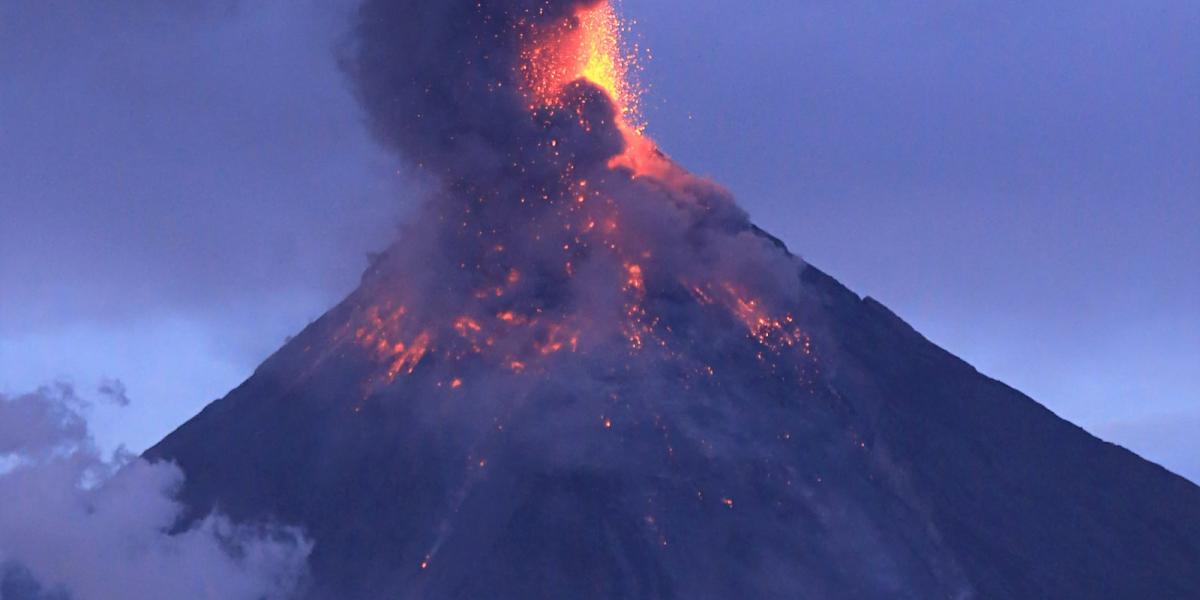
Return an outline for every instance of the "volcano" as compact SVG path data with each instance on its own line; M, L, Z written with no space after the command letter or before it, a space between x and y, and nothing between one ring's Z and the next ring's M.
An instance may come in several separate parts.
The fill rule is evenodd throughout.
M647 137L637 109L636 56L611 5L593 0L365 1L343 64L377 137L433 181L437 190L390 248L373 259L358 289L265 361L248 380L146 452L149 459L176 461L188 476L182 494L191 521L217 509L243 522L274 521L301 526L314 541L308 598L1200 598L1200 488L1124 449L1101 441L933 344L878 302L854 294L753 224L721 186L681 169Z

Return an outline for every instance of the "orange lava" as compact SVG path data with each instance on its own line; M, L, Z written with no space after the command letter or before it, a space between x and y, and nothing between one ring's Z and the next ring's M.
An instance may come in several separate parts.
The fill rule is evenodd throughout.
M539 265L512 259L509 246L516 243L493 228L476 231L487 256L476 265L464 261L459 267L477 276L465 293L475 300L459 310L423 310L419 304L402 305L402 298L386 299L381 305L364 307L354 325L342 332L379 361L380 371L370 386L386 385L425 366L444 365L469 366L468 357L482 357L516 377L530 378L549 371L559 356L587 352L611 340L626 344L630 355L653 350L674 358L680 355L669 346L676 337L654 291L672 285L646 240L638 240L638 227L628 227L603 181L622 179L577 172L575 164L567 164L561 175L563 202L553 207L558 218L545 226L570 232L561 239L562 277L584 279L593 286L600 269L582 270L581 258L605 253L612 259L611 288L620 303L617 323L597 322L596 315L554 311L524 297L547 276ZM686 194L695 180L659 151L640 125L638 88L629 82L636 56L621 40L625 27L612 5L604 0L578 11L572 18L524 32L521 69L531 112L566 110L565 91L572 83L585 79L605 92L616 108L616 124L627 142L624 151L609 161L608 166ZM773 373L793 355L812 356L811 342L791 313L756 296L754 286L704 277L696 281L677 279L701 307L723 308L757 345L756 358ZM438 377L438 387L466 394L485 386L459 378L471 371L460 370ZM717 377L712 365L694 364L688 371L707 380ZM603 427L613 429L613 419L602 415ZM543 190L540 198L549 204L549 191ZM546 141L552 153L559 140ZM534 241L541 241L543 232L534 231ZM732 499L723 500L732 509Z
M580 9L575 16L549 31L535 32L532 43L524 50L522 67L531 110L541 107L561 107L563 90L574 81L585 80L605 91L616 108L617 125L626 143L625 152L609 161L609 168L627 168L636 175L653 175L664 179L672 173L671 164L647 136L640 112L641 90L631 79L637 70L639 53L635 46L632 50L624 43L623 35L628 29L610 2L605 0L589 8Z
M522 68L532 103L530 108L559 105L562 91L568 84L581 79L587 80L606 92L616 107L619 119L625 123L636 123L638 119L639 90L630 82L630 73L636 66L636 53L626 53L622 39L623 23L611 4L606 1L589 8L580 9L574 17L547 31L534 33L534 42L524 50Z

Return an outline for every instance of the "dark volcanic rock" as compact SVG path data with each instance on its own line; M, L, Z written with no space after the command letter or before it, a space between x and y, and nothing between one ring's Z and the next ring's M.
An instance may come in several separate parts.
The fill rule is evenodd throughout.
M1103 442L927 341L877 301L859 298L822 272L798 263L801 283L795 314L816 348L811 358L764 360L757 342L729 318L664 285L650 290L647 302L668 316L670 358L582 350L555 354L543 369L501 375L496 364L431 351L407 374L381 386L363 386L378 375L378 360L343 338L367 307L380 303L371 281L268 359L249 380L162 441L146 456L180 463L188 477L183 496L194 517L218 507L236 518L301 524L315 540L313 598L1200 598L1200 488L1119 447Z

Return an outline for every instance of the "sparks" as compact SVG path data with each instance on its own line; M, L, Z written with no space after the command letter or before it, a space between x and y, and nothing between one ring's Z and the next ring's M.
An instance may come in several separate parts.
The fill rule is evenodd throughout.
M580 44L579 59L582 64L580 76L604 89L617 106L619 115L627 122L631 123L636 119L639 99L636 89L629 81L630 69L634 64L635 56L625 53L622 44L623 24L612 5L605 2L579 14Z
M625 141L625 150L610 160L608 167L628 169L637 176L651 175L663 179L677 175L678 170L645 134L645 125L641 113L641 89L635 82L640 63L641 50L636 44L630 45L624 41L624 35L629 29L611 3L606 0L588 8L579 9L575 16L546 31L535 31L522 53L523 60L520 68L531 110L542 108L563 109L563 92L570 83L581 80L588 81L605 92L616 109L616 125ZM590 131L591 124L583 122L584 127Z
M626 27L614 7L606 1L589 8L580 9L573 18L560 23L558 27L535 35L536 43L527 46L523 53L522 71L533 106L558 106L561 102L561 93L568 84L581 79L588 81L605 91L617 108L618 118L640 132L639 117L640 90L631 81L631 74L637 70L638 51L628 52L623 41L623 33Z

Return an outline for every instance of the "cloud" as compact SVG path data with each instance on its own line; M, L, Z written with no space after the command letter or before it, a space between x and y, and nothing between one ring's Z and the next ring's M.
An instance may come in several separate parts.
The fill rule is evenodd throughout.
M125 384L120 379L109 379L105 378L100 384L97 391L109 401L119 406L128 406L130 402Z
M171 532L183 508L173 497L184 481L184 473L171 463L152 464L122 451L110 458L103 457L95 445L81 411L88 404L68 385L55 385L17 396L0 395L0 507L0 599L9 600L68 597L78 600L121 598L132 600L171 598L255 599L288 597L303 583L311 544L297 529L271 524L241 524L214 513L185 531ZM109 381L101 386L120 390Z
M88 434L86 422L75 409L80 402L71 387L65 384L57 384L52 388L44 388L35 393L10 398L0 395L0 456L17 456L30 460L40 460L62 444L81 444L87 440Z

